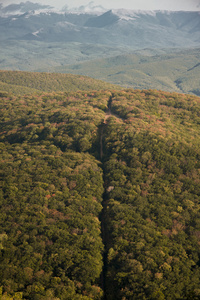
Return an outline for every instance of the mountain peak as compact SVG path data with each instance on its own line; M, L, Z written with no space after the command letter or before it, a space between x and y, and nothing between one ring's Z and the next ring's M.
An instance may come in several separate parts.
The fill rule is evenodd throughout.
M111 25L116 22L121 18L114 13L112 12L115 10L110 10L104 13L99 16L92 18L89 19L85 24L86 27L93 27L102 28Z

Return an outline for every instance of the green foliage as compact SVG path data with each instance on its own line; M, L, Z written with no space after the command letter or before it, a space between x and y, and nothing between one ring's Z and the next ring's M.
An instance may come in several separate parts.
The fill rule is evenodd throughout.
M102 173L96 161L88 154L84 154L69 152L64 153L56 147L51 145L43 146L26 144L2 147L1 156L3 160L1 164L1 186L2 192L0 205L1 209L1 270L0 281L7 293L22 291L25 299L36 299L35 297L47 296L51 289L54 296L65 300L69 292L73 295L84 293L92 295L92 288L101 273L103 244L100 235L100 224L98 216L102 208L100 203L103 191L102 186Z
M0 180L1 184L0 205L1 216L0 221L0 283L3 288L3 297L10 295L8 299L17 299L17 294L22 295L26 299L101 299L103 293L99 283L103 262L102 256L103 250L103 245L101 237L101 225L98 217L102 209L103 180L102 171L97 160L87 152L93 148L93 142L97 140L98 128L104 116L104 112L99 108L99 92L79 92L75 94L66 93L32 96L17 97L11 96L1 98L1 109ZM101 101L101 105L106 105L110 92L104 92L104 97Z
M198 288L200 284L199 253L199 241L198 237L200 212L199 200L200 186L199 113L200 99L196 97L159 92L154 90L142 91L127 90L113 93L111 109L116 116L108 121L105 137L105 146L104 169L107 192L107 199L104 207L106 223L108 261L106 291L108 299L198 299Z
M0 88L3 92L3 96L7 92L11 93L15 95L19 95L30 94L28 95L36 94L40 94L43 92L64 92L62 91L73 92L83 90L87 91L92 89L93 90L100 90L105 89L120 88L114 85L104 82L100 80L96 80L85 76L81 76L69 74L49 73L40 72L42 73L33 72L13 71L0 71ZM2 92L0 92L1 97Z
M200 189L200 123L199 119L200 99L195 96L149 90L120 90L64 92L38 95L15 96L2 92L0 99L0 257L0 298L5 299L63 299L76 300L102 299L103 295L101 275L104 261L105 291L107 299L198 299L200 282L199 254L200 232L200 207L199 203ZM104 245L106 258L103 260Z

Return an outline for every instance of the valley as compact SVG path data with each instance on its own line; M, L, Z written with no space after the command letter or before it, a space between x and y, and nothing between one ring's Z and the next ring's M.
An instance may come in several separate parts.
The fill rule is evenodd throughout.
M124 54L113 57L101 59L93 60L89 62L84 62L69 66L65 66L54 68L57 72L77 74L85 75L100 79L113 84L117 84L127 88L128 87L139 89L146 89L150 88L155 89L173 92L173 91L186 93L190 93L198 95L200 94L199 87L199 77L200 67L198 62L200 61L200 54L199 47L195 49L177 50L173 52L167 51L163 54L160 53L161 51L156 54L147 49L142 51L145 54L140 54L140 51L137 51L133 54Z

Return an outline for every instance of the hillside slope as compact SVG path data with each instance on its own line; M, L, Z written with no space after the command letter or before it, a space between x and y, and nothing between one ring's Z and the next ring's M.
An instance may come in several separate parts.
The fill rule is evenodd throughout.
M96 80L85 76L81 76L69 74L42 73L33 72L11 71L0 71L0 90L18 95L46 92L72 91L96 89L97 90L115 88L120 88L116 86L99 80Z
M200 59L200 48L196 49L178 50L171 53L157 54L153 54L150 50L146 49L146 51L143 50L144 54L138 51L133 54L126 54L113 57L95 60L85 63L81 63L69 66L64 66L53 69L58 72L78 74L90 76L112 83L121 85L125 87L129 87L141 89L147 89L151 88L173 92L173 91L177 92L192 93L200 96L200 91L199 87L200 83L200 67L199 63Z
M13 299L75 300L126 299L198 299L200 282L199 246L200 240L200 207L199 203L200 189L200 98L196 96L147 90L120 90L64 92L38 95L15 96L1 93L0 98L0 249L0 295Z

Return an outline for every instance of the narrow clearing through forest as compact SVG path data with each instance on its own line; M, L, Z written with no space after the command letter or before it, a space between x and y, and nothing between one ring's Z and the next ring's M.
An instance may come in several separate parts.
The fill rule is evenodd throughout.
M101 225L101 230L102 240L104 245L103 262L103 268L101 276L101 282L102 288L104 292L104 300L107 300L107 289L106 285L107 267L107 262L108 246L108 238L109 240L108 234L106 220L106 216L105 218L107 206L108 196L107 186L104 186L105 190L104 190L102 206L103 206L100 217ZM105 178L104 161L105 163L104 150L104 140L106 128L108 126L108 122L109 118L114 117L121 120L122 121L123 119L117 115L112 112L112 97L113 99L112 95L109 99L108 104L108 110L105 115L105 117L101 125L100 126L100 141L99 139L100 145L100 159L102 163L102 167L104 175L103 175ZM105 183L105 179L104 177L104 181Z

